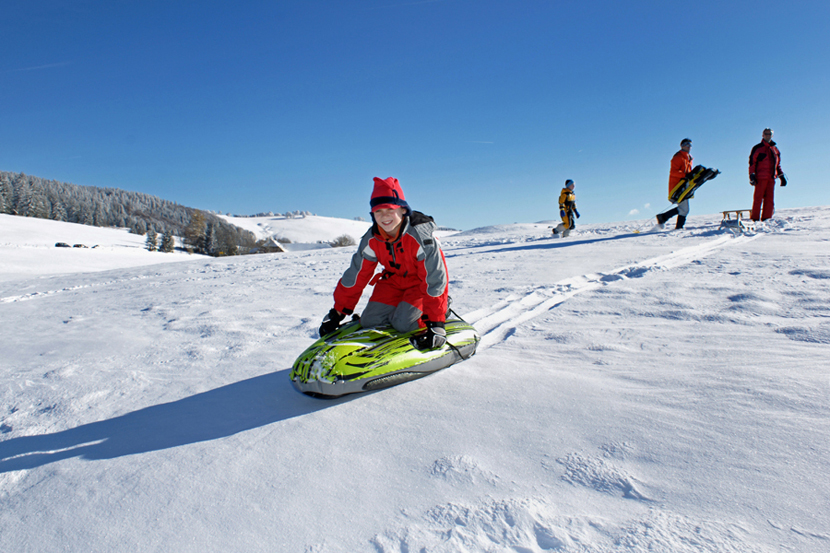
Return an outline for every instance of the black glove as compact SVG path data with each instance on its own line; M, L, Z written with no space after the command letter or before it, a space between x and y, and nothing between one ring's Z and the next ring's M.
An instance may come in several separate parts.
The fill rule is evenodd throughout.
M751 173L749 176L750 185L755 186L756 182L756 175L755 173Z
M440 348L447 342L446 333L443 322L432 322L428 321L426 331L418 335L414 339L414 346L420 350L426 350Z
M325 316L319 329L319 334L321 338L336 331L345 317L345 314L339 313L336 309L332 308L326 316Z
M787 180L786 175L782 173L779 177L780 181L780 186L783 187L787 185Z
M579 213L576 209L575 207L574 210L573 210L577 219L580 218L580 214Z

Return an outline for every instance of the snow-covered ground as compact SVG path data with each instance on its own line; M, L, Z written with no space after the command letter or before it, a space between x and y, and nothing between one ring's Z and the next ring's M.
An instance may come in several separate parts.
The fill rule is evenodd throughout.
M127 229L116 230L56 221L0 214L0 281L38 275L103 271L119 268L135 267L193 259L189 255L180 251L170 253L150 252L146 249L146 236L129 233ZM71 247L55 247L58 242Z
M650 222L586 225L567 239L551 239L547 223L508 225L453 234L443 238L455 310L476 326L484 338L475 357L429 377L380 392L326 401L299 395L288 382L289 366L312 341L354 247L216 259L176 254L182 262L157 264L168 255L139 251L126 262L115 249L89 273L87 260L48 272L40 268L55 262L53 241L84 241L81 235L51 236L40 246L27 232L0 234L0 551L302 551L731 552L830 552L830 207L784 210L753 236L735 236L718 229L719 216L691 216L685 230L642 233Z

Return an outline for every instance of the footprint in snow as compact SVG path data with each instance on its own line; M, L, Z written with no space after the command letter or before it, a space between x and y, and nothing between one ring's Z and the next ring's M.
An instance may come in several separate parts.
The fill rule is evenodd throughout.
M476 459L466 455L456 455L437 459L432 465L429 470L429 475L457 484L477 484L481 482L486 482L494 486L499 479L496 474L482 467Z
M385 531L375 536L371 541L377 552L384 553L399 553L405 551L512 551L517 552L572 551L581 544L595 542L602 538L598 526L594 520L559 515L557 507L539 499L517 499L491 500L478 503L462 504L450 503L436 506L421 516L410 518L405 526Z
M578 453L572 453L555 461L564 467L565 471L561 479L575 485L581 485L603 493L614 495L621 493L624 498L645 501L652 501L637 489L638 484L632 476L626 474L608 461L601 458L584 456Z
M821 324L814 328L806 327L785 327L776 329L775 332L781 334L794 341L816 344L830 345L830 324Z

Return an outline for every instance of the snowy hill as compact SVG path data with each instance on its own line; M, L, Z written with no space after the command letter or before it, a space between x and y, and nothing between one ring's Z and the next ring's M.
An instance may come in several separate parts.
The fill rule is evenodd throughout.
M254 233L258 239L271 238L282 241L287 240L283 245L289 251L296 251L328 247L320 242L328 243L345 234L352 237L356 244L369 227L371 223L359 221L311 215L300 217L288 218L283 216L269 217L238 217L218 215L223 219L234 225Z
M454 309L477 327L483 338L475 357L435 375L380 392L325 402L298 394L287 381L290 364L312 340L354 246L227 258L145 253L142 236L98 234L103 229L57 229L48 221L26 219L26 229L0 216L0 395L0 551L203 551L396 552L410 551L637 552L818 552L830 549L830 441L830 265L830 207L784 210L752 236L735 236L718 228L719 216L691 216L685 230L645 233L650 221L580 226L569 239L550 239L550 223L506 225L453 234L443 238ZM295 243L310 243L342 234L348 220L323 229L324 218L308 218ZM97 243L100 248L57 251L54 241ZM262 235L290 232L271 220Z

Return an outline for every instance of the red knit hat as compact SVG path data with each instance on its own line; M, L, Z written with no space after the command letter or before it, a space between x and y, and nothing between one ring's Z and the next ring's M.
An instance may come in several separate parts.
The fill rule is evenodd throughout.
M409 206L405 200L404 194L398 180L394 177L390 177L384 180L376 177L374 179L374 186L370 201L370 211L374 212L379 209L384 208L389 209L399 207L403 207L408 213L410 210Z

